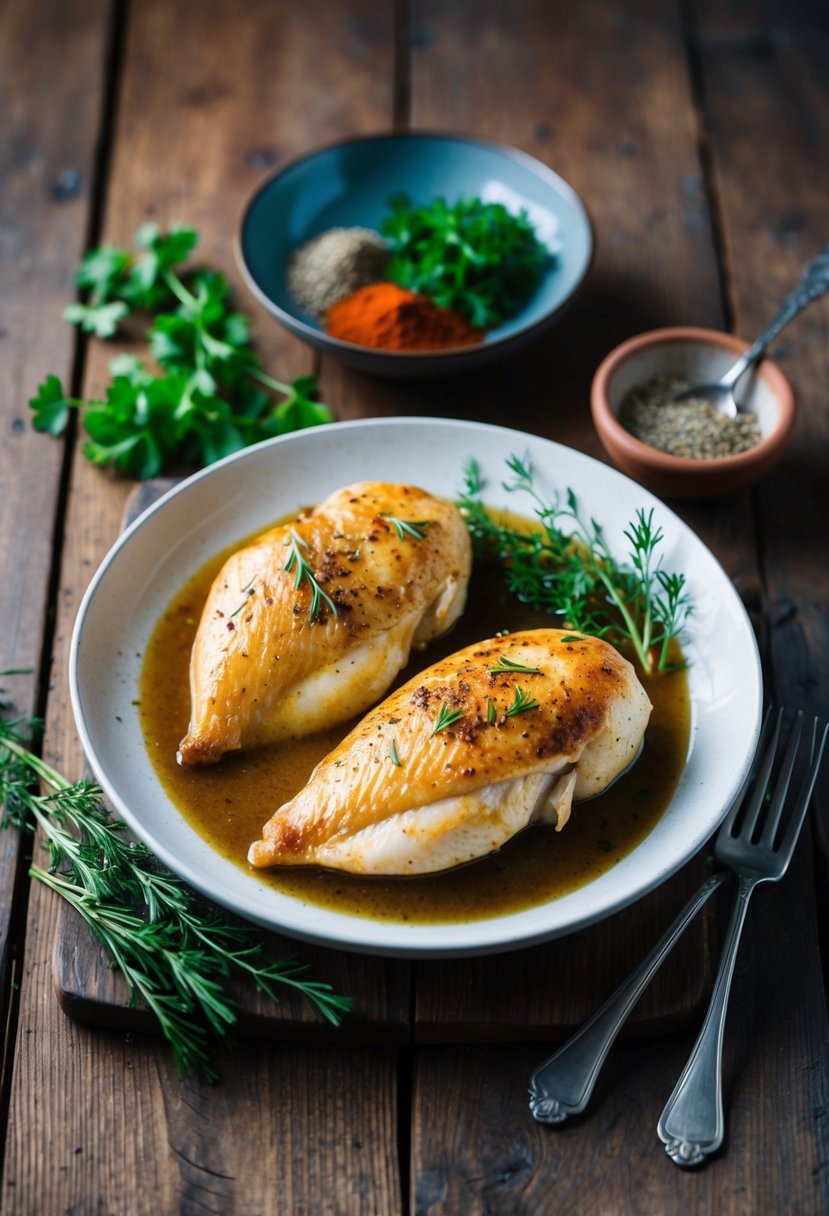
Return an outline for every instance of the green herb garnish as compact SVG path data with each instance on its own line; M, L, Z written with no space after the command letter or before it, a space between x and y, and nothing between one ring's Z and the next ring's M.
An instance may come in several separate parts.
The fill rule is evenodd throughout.
M495 704L492 699L488 699L487 706L487 722L491 725L496 723L497 719L497 712Z
M299 589L304 579L309 584L312 594L309 616L312 623L322 614L322 601L327 605L333 616L338 615L336 606L333 601L320 587L310 566L304 556L303 550L308 550L308 544L292 527L284 543L289 547L289 554L284 570L289 573L295 568L294 589Z
M676 669L670 658L671 642L680 635L693 608L686 591L684 575L664 571L656 554L664 533L654 522L654 512L640 509L623 534L629 545L628 565L617 561L608 547L600 523L581 514L575 493L569 488L562 498L547 503L537 492L531 466L514 455L505 462L512 476L503 486L510 493L525 493L529 498L541 527L525 532L498 523L483 504L481 476L474 460L464 470L464 487L458 503L467 522L478 557L497 560L502 566L507 586L524 603L562 618L566 628L606 638L615 644L630 647L645 674Z
M399 195L391 200L392 213L381 221L381 231L391 250L386 276L401 286L430 296L439 306L461 312L475 328L487 329L499 324L522 310L553 261L553 254L537 237L525 210L514 216L502 203L486 203L476 198L463 198L450 207L443 198L436 198L425 206L414 206L406 195Z
M402 767L402 763L399 756L394 738L391 739L389 753L392 764L397 767Z
M506 657L501 656L493 667L488 668L488 672L493 674L504 673L512 673L543 674L542 669L532 668L513 661Z
M539 708L539 702L529 693L516 686L514 690L514 699L513 703L505 712L507 717L513 716Z
M148 337L152 357L161 369L158 375L133 355L120 355L108 365L112 377L104 400L86 402L66 394L57 375L47 376L30 402L35 428L56 436L64 432L71 410L80 408L89 437L82 450L90 461L145 479L178 465L203 466L260 440L334 420L330 408L312 399L318 388L315 376L300 376L288 385L267 376L251 346L248 319L230 308L228 283L219 272L204 270L177 270L197 245L198 235L192 228L173 227L163 234L156 225L146 224L135 235L139 255L107 245L85 255L75 279L87 298L66 308L64 319L103 339L112 338L122 320L137 310L154 316ZM285 399L275 404L273 392Z
M329 985L304 978L305 968L293 955L274 962L262 958L261 934L253 926L229 921L223 912L202 900L174 875L161 868L143 844L133 843L123 835L124 824L111 818L98 787L85 779L71 784L32 751L30 740L37 723L0 721L0 803L5 809L2 826L39 831L50 860L47 869L31 865L29 876L51 888L79 912L124 977L134 1000L142 1000L155 1015L173 1050L180 1075L192 1072L216 1079L210 1063L209 1034L226 1035L236 1021L236 1005L224 988L230 975L245 974L266 996L278 1001L276 986L285 984L299 991L335 1026L352 1005L349 999L335 995ZM40 781L46 792L34 790Z
M385 519L393 528L398 538L403 541L407 536L417 541L425 540L426 530L435 522L430 520L408 521L397 518L388 513L381 513L381 518Z
M434 729L430 738L452 725L463 717L462 711L457 709L451 711L445 701L439 712Z
M235 618L247 605L249 598L255 594L254 586L257 577L255 574L248 584L241 590L241 594L246 597L242 602L230 615L229 619Z

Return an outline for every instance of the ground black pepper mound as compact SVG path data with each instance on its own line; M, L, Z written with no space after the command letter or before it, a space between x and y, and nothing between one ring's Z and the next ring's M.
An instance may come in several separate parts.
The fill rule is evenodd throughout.
M619 422L634 436L650 446L672 455L694 459L714 459L736 455L757 445L763 438L756 415L747 411L732 419L716 410L706 399L693 397L680 402L670 401L671 397L690 388L689 383L677 376L662 373L629 393L623 401L618 414Z
M300 308L318 318L322 318L335 303L360 288L383 278L388 257L387 244L377 232L363 227L339 228L329 229L306 242L293 253L287 267L286 278L289 291Z

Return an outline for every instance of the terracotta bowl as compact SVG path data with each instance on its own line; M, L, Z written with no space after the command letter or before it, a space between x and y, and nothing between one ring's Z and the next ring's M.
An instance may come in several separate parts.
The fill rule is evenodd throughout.
M660 374L674 374L694 385L717 380L748 347L748 343L729 334L701 328L675 327L648 332L622 343L603 360L592 381L591 406L594 423L606 451L622 471L664 498L709 500L741 490L766 475L785 453L794 423L796 399L790 382L775 361L765 357L755 373L748 372L737 388L738 400L756 414L763 439L755 447L737 455L713 459L693 459L667 454L637 439L618 422L618 412L628 392Z

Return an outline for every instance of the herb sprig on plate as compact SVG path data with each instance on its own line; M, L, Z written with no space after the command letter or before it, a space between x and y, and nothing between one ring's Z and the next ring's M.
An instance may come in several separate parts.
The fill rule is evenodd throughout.
M175 876L160 867L144 844L130 842L104 805L100 788L86 779L71 783L32 751L32 738L39 724L32 720L9 721L0 716L0 807L4 809L2 825L38 831L50 858L47 868L32 864L29 874L64 898L83 918L127 981L133 1001L142 1000L158 1019L162 1031L172 1047L180 1075L193 1072L215 1080L210 1060L210 1034L225 1036L236 1022L236 1009L224 986L231 974L243 974L271 999L278 1000L277 989L284 984L297 990L336 1026L351 1007L350 999L336 995L328 985L305 977L306 967L292 955L272 962L263 956L261 933L251 925L231 921L219 909L207 904Z
M121 354L108 364L112 377L103 400L82 401L67 394L58 376L48 374L30 401L35 429L57 436L65 430L71 409L80 409L89 438L82 449L89 460L146 480L173 466L204 466L260 440L334 420L330 408L313 399L318 387L314 375L299 376L288 385L267 375L251 345L248 319L231 307L229 286L221 272L183 267L199 240L194 229L174 226L162 233L155 224L144 224L135 235L138 253L112 246L93 249L85 256L75 279L85 298L65 309L65 319L103 340L114 337L120 324L132 313L146 313L154 317L146 338L157 367L152 369L133 354Z
M430 296L438 306L460 312L478 329L494 327L522 310L553 260L552 251L539 241L526 211L514 215L502 203L487 203L478 198L462 198L451 206L442 198L436 198L424 206L413 205L406 195L395 196L391 201L391 214L381 222L381 231L392 251L386 271L389 278L404 288Z
M693 608L686 590L684 575L663 570L657 551L664 533L654 522L654 511L638 510L623 534L629 545L628 563L619 562L610 550L600 523L583 515L575 493L569 488L562 497L547 503L537 491L530 463L512 454L506 462L511 478L502 484L508 492L528 497L540 527L525 532L499 520L483 505L483 485L477 463L469 460L464 471L464 484L458 503L472 535L477 556L501 562L508 588L523 602L561 618L565 628L605 637L614 644L630 647L644 673L665 672L676 667L671 644L680 635Z
M294 589L299 589L304 580L309 584L312 595L308 618L313 624L323 613L323 601L335 618L338 614L337 608L334 602L319 585L312 568L305 557L305 553L309 548L308 543L292 528L284 542L288 547L288 556L284 569L288 573L295 569Z

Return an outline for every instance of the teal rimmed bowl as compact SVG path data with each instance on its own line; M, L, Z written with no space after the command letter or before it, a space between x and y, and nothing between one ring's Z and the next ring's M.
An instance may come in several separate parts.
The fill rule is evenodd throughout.
M571 186L545 165L517 149L476 138L448 134L416 133L359 137L316 150L285 165L259 185L244 207L235 250L245 281L260 303L288 330L307 343L362 370L389 376L441 375L475 368L504 356L537 337L557 319L583 282L592 261L593 237L586 207ZM531 299L519 314L486 334L482 344L445 351L410 352L375 350L329 337L316 319L298 308L288 290L284 272L294 249L326 230L337 226L378 228L394 194L407 193L414 203L424 203L440 195L452 205L460 196L476 196L487 202L501 202L515 213L525 208L539 237L557 256Z

